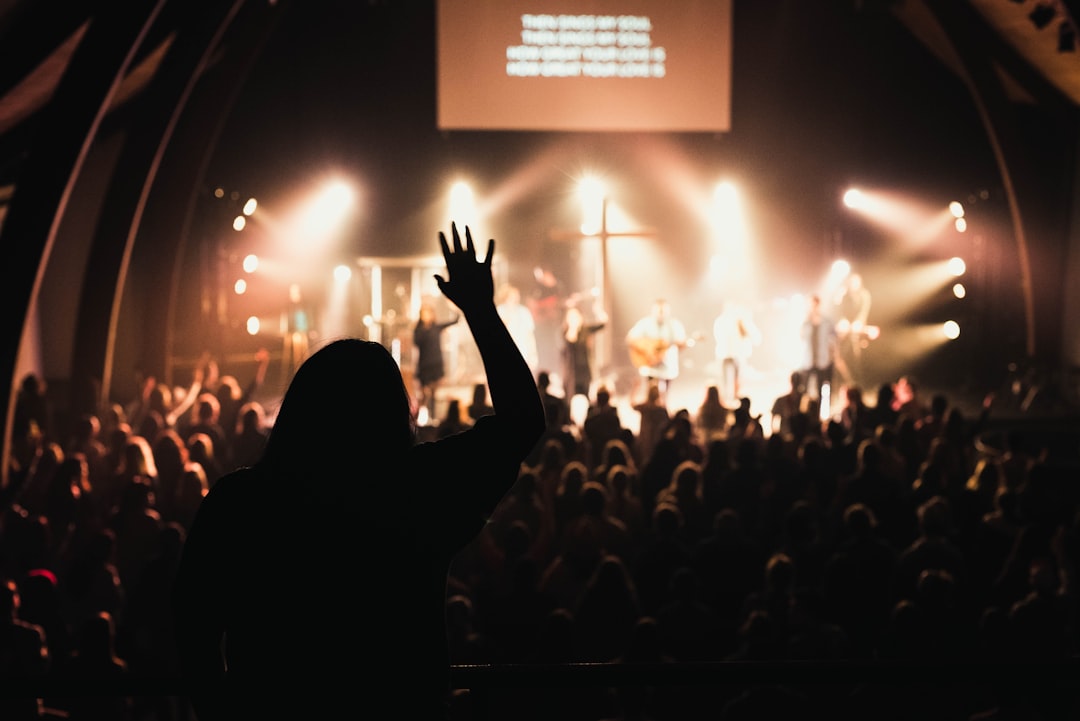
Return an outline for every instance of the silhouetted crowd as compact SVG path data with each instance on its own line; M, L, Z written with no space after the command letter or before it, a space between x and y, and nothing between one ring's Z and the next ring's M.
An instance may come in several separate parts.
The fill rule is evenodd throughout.
M920 686L872 687L839 679L829 687L796 685L527 689L492 697L488 718L657 719L817 718L818 711L834 718L1047 719L1080 717L1076 694L1032 673L1002 684L969 676L978 664L1066 661L1080 652L1076 571L1080 550L1080 464L1077 426L1020 414L996 416L993 404L968 412L940 393L923 399L913 378L882 385L872 405L852 393L829 419L797 388L764 419L716 404L716 388L704 388L701 408L668 409L656 392L632 408L642 421L634 430L624 425L606 387L597 390L580 425L540 373L549 428L481 534L452 565L446 607L453 664L514 664L898 661L955 664L955 677L928 676ZM3 586L2 678L67 681L176 678L177 669L169 610L171 583L190 523L204 495L224 473L257 460L270 430L266 410L256 399L267 359L247 388L206 362L186 389L146 380L137 398L60 424L41 380L30 374L19 390L0 534ZM63 694L54 698L4 698L1 717L181 721L191 712L178 697ZM452 407L463 428L484 412L461 403ZM304 581L282 577L286 593L317 592ZM363 594L381 592L356 559ZM328 424L338 409L327 402Z

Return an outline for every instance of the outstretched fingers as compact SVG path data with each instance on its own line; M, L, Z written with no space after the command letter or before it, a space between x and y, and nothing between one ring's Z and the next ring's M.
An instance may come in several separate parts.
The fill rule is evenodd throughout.
M459 253L463 251L459 232L456 223L451 222L451 228L453 240L453 248L455 253ZM469 235L468 227L466 227L466 234Z
M466 241L466 249L469 253L471 258L475 258L475 247L470 228L467 224L465 227Z

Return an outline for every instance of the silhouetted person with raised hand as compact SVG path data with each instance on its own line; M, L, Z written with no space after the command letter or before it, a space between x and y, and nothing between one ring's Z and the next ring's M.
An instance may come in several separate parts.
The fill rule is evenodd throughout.
M357 339L335 340L311 355L298 369L284 397L263 457L252 467L237 470L220 479L205 498L187 538L175 587L174 602L178 648L187 689L200 720L272 717L323 719L351 717L369 704L373 693L384 702L386 714L405 719L445 719L450 688L445 604L449 563L477 534L518 475L522 462L544 432L544 413L533 376L495 309L491 263L495 242L479 261L469 228L463 241L452 223L452 245L439 233L448 275L436 277L440 290L463 312L483 361L495 415L481 417L472 428L440 440L418 444L409 393L396 361L381 344Z

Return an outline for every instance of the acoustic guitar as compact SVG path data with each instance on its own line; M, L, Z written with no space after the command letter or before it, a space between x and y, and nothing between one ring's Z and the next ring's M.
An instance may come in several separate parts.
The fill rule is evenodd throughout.
M629 339L627 343L630 359L635 368L651 367L660 363L668 349L674 345L681 349L694 346L696 342L703 339L704 334L698 332L681 342L674 342L657 338L645 338Z

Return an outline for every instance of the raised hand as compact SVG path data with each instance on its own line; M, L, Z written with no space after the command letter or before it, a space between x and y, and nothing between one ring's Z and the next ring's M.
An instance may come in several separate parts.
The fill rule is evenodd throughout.
M447 277L436 274L435 278L440 290L446 297L466 314L485 305L494 307L494 284L492 272L492 260L495 244L494 239L489 239L486 254L482 261L477 261L475 245L469 227L465 227L465 241L464 248L455 222L451 224L452 246L448 243L445 233L439 232L439 239L447 270Z

